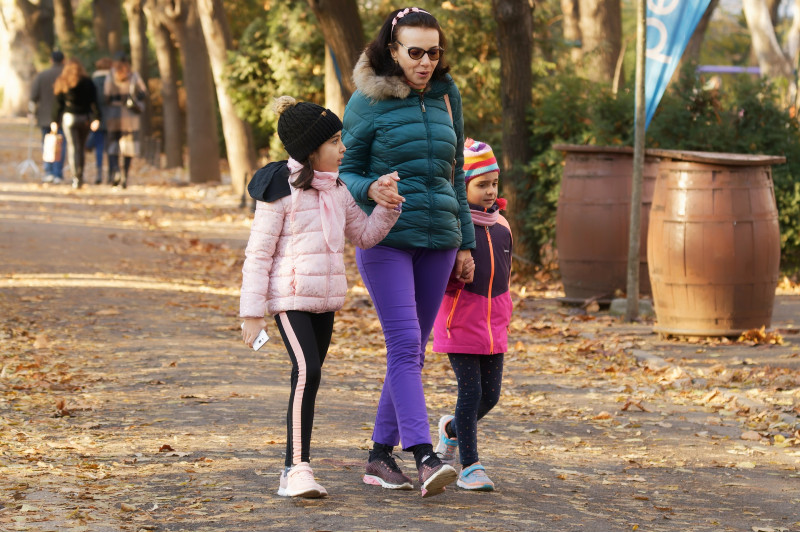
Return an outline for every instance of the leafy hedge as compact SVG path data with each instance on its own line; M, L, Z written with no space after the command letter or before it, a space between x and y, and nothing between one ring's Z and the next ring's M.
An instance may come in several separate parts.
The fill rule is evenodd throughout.
M688 68L663 98L647 132L646 147L786 156L787 163L772 167L781 231L781 269L789 275L800 271L800 129L798 121L776 103L779 99L775 87L765 80L753 80L747 76L725 78L725 89L710 88ZM525 212L520 214L527 221L525 236L529 250L539 250L554 243L556 208L563 166L563 154L551 148L556 143L632 146L634 97L629 90L613 96L608 89L570 74L560 74L541 79L534 90L534 102L530 118L534 156L529 164L528 183L523 185Z

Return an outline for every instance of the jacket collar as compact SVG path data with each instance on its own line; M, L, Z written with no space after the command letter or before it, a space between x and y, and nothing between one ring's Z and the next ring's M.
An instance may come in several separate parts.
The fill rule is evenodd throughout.
M368 98L373 101L387 100L392 98L405 99L412 93L411 87L399 76L383 76L377 75L365 52L362 52L353 73L353 80L358 90ZM432 81L425 96L437 97L446 93L449 87L453 82L448 73L444 81L440 80Z

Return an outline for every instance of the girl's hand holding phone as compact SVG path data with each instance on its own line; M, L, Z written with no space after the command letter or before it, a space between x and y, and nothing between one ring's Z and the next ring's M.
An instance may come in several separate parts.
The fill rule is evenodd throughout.
M266 326L266 320L263 318L245 318L241 326L242 332L242 340L247 346L253 348L254 343L259 336L262 330L265 330Z

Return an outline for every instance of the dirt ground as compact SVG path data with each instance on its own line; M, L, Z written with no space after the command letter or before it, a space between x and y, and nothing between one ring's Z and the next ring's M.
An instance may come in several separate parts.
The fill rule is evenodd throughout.
M496 492L476 494L453 488L434 498L422 499L418 491L387 491L361 482L386 355L378 322L349 253L351 291L337 322L319 396L312 447L312 467L331 497L320 500L285 499L276 495L284 445L289 364L274 326L268 344L257 354L240 343L237 315L241 264L251 215L225 185L189 186L180 171L158 171L137 163L127 191L92 185L77 191L17 174L17 165L26 158L28 128L23 120L0 120L0 530L15 531L293 531L297 530L392 531L800 531L800 291L787 283L778 291L770 337L739 341L723 339L665 339L653 332L652 320L628 324L604 311L561 306L557 284L533 280L513 286L515 308L501 404L479 425L481 459L497 486ZM456 386L445 355L430 353L424 374L431 426L454 407ZM415 478L413 456L401 452L400 465Z

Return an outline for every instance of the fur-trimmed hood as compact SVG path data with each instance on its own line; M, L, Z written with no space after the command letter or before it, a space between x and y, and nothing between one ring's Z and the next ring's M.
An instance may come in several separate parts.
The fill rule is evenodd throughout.
M363 51L353 71L353 80L357 89L361 91L368 98L375 101L393 98L403 99L409 96L411 89L400 76L378 76L371 65L366 52Z

